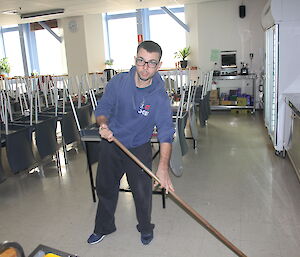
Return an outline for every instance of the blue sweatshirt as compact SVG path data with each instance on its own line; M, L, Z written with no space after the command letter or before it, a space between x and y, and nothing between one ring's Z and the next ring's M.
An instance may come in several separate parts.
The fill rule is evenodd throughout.
M135 76L136 68L132 67L130 71L125 73L121 73L113 77L106 86L105 92L99 101L95 111L95 117L102 115L108 119L108 125L114 136L124 144L128 148L132 148L137 147L145 143L150 141L155 126L157 127L158 135L158 139L161 143L164 142L172 143L174 131L170 101L164 87L164 83L160 75L157 72L153 77L151 85L145 88L137 88L135 82Z

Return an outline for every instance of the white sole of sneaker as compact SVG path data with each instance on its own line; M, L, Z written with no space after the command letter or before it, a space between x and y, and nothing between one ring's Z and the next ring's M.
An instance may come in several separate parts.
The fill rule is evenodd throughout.
M104 239L105 235L103 235L100 239L94 242L88 244L92 245L96 244L100 242Z

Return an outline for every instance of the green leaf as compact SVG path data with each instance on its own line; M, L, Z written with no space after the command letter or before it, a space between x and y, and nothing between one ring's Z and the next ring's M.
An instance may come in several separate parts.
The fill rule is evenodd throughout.
M113 59L109 59L105 61L105 64L110 66L113 65L114 60Z
M8 58L6 57L1 59L0 60L0 73L4 73L8 74L10 71L10 65L8 61Z
M185 60L191 53L190 45L189 47L185 47L182 49L181 49L174 53L175 54L175 58L182 59L180 60Z

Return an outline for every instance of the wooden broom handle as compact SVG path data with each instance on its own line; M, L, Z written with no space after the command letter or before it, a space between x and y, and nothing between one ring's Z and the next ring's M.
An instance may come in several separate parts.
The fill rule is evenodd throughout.
M195 210L191 207L184 201L178 196L173 191L169 190L169 193L176 202L180 204L186 212L192 216L195 219L206 229L220 241L237 255L237 256L242 257L248 257L240 250L227 239L216 229L205 219ZM123 151L134 161L151 177L160 184L162 184L161 183L158 177L148 168L133 154L117 139L114 136L113 141L122 151Z

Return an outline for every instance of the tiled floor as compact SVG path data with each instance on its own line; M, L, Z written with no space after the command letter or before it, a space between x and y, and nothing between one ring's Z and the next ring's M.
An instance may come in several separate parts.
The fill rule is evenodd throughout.
M249 257L300 257L300 185L288 159L283 159L275 155L261 117L257 115L235 115L227 113L213 113L206 128L201 128L197 151L190 150L184 158L184 175L179 178L173 177L176 193L185 201L196 210ZM148 246L142 246L139 235L135 228L136 222L133 200L130 193L120 193L116 215L117 231L104 239L101 243L91 246L85 242L92 230L96 206L92 201L84 154L70 151L69 156L70 162L68 167L64 167L62 177L58 176L54 168L46 167L44 177L37 173L27 175L23 174L9 178L0 185L0 240L18 241L24 248L27 255L39 244L43 244L84 257L152 257L156 256L167 257L219 257L236 256L232 252L203 228L170 199L167 200L167 209L162 209L160 196L153 196L153 221L156 225L154 241Z

